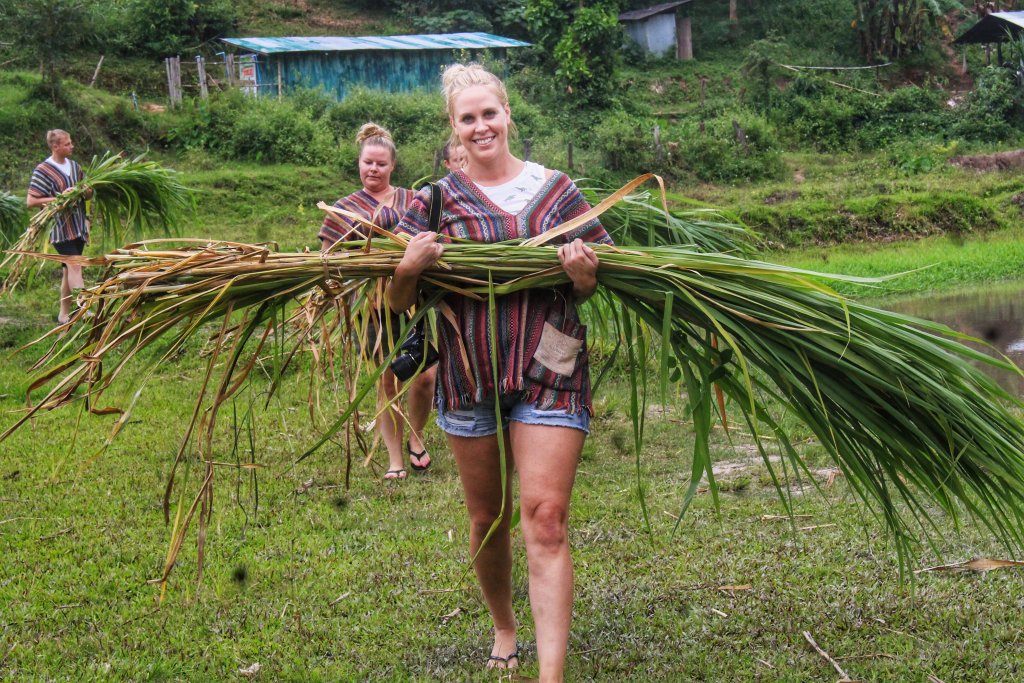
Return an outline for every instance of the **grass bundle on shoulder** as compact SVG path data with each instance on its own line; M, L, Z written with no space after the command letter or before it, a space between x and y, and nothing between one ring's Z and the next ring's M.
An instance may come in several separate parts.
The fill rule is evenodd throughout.
M181 181L177 172L151 161L145 161L143 154L129 160L109 152L101 158L94 157L82 170L84 180L46 205L34 215L7 257L0 266L10 268L0 291L12 290L25 274L25 253L38 252L54 217L71 207L85 201L90 188L93 194L89 201L93 235L98 233L103 241L119 244L129 240L137 241L157 233L165 236L176 235L182 219L194 204L192 193Z

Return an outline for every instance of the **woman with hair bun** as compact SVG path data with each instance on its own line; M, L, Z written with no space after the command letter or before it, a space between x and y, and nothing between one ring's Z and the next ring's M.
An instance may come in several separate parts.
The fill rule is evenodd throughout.
M445 432L460 473L470 520L470 553L477 558L474 569L495 628L487 667L517 668L520 654L512 598L510 520L512 491L510 475L502 491L498 433L519 477L521 527L526 548L530 604L534 620L540 681L562 681L572 611L573 571L568 539L569 502L577 466L592 412L585 329L577 315L576 304L590 296L597 287L598 257L586 243L610 243L610 238L597 219L556 240L560 262L573 284L551 289L535 289L497 297L493 322L487 302L450 293L442 303L437 390L438 425ZM451 237L493 242L536 236L585 213L590 207L568 176L516 158L509 149L509 135L515 132L506 91L501 80L477 64L448 66L443 77L443 92L452 129L451 141L465 147L464 163L439 181L444 199L439 232L427 232L430 192L420 192L395 230L412 236L387 292L393 311L404 311L416 302L421 274L439 259ZM495 415L495 394L501 403L500 430ZM488 330L496 329L493 360ZM500 514L500 522L491 537L486 536Z
M392 230L409 207L415 194L411 189L391 186L391 177L397 158L396 148L389 132L377 124L370 122L363 125L357 133L356 142L359 148L358 167L362 189L337 200L333 206L362 216L381 228ZM411 468L422 472L430 467L431 459L422 438L432 399L436 368L428 368L415 378L408 392L408 421L410 428L408 439L404 439L405 421L391 410L385 411L376 425L388 451L389 463L384 480L406 479L405 452L409 456ZM324 251L339 240L362 240L368 237L368 229L358 222L339 215L328 213L318 233ZM377 334L389 324L383 317L388 307L381 305L377 309L376 321L371 321L369 338L366 345L371 356L381 361L391 348L386 348L387 334ZM381 376L381 394L392 406L402 386L389 368ZM393 314L390 324L393 337L399 335L402 320ZM391 344L401 343L399 339L391 338Z

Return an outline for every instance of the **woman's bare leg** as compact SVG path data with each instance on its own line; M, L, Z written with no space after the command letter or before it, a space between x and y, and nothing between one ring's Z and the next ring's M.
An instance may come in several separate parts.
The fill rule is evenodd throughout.
M570 428L527 424L513 422L510 431L512 450L520 480L520 515L528 562L530 604L535 623L540 679L544 683L562 681L571 619L573 592L573 570L568 537L568 518L570 498L578 461L586 435L583 431Z
M470 556L476 555L496 519L501 515L501 521L480 552L473 567L494 625L494 641L491 654L496 657L505 657L516 650L516 622L512 605L512 562L509 523L513 503L511 497L513 466L509 456L505 496L505 509L501 510L502 496L497 436L477 437L461 437L448 435L449 446L458 467L470 520ZM497 662L498 667L513 667L519 664L514 658L511 662ZM506 454L511 454L506 431Z
M72 306L72 290L69 281L69 270L67 266L63 266L62 271L60 289L60 295L58 321L60 323L66 322L69 317Z
M390 405L391 409L383 411L378 418L377 427L388 452L389 463L388 470L393 471L403 470L405 466L404 461L404 445L403 441L404 423L403 418L396 412L401 409L395 400L400 384L389 368L381 375L380 384L382 399Z

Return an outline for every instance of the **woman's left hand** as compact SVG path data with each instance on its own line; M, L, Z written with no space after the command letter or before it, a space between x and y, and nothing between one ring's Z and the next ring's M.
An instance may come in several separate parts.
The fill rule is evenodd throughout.
M576 239L572 242L563 245L558 248L558 256L563 268L573 282L573 291L577 297L583 299L588 297L597 289L597 272L599 264L599 260L595 252L580 239Z

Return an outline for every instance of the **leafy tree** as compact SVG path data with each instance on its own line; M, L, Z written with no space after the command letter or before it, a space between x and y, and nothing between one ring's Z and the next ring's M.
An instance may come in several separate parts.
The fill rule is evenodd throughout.
M855 14L854 24L858 32L861 52L866 59L897 59L921 49L928 38L929 30L935 28L937 21L946 13L953 10L964 10L963 5L955 0L854 0Z
M587 6L572 0L527 0L525 14L526 23L542 64L559 80L565 91L580 105L605 105L614 91L614 75L617 57L623 41L622 30L618 22L618 3L613 0L600 0Z
M15 51L41 66L44 86L53 101L57 101L60 91L60 66L65 63L94 38L94 24L91 4L83 0L0 0L0 40L11 44Z
M125 0L124 5L124 20L127 43L154 56L165 56L175 54L187 48L194 48L209 40L226 35L232 31L237 22L236 5L232 0Z
M777 66L784 44L775 33L770 33L766 38L755 41L747 48L741 68L741 72L748 82L747 95L757 109L763 113L768 112L772 105L772 93L774 89L774 80L779 70Z

